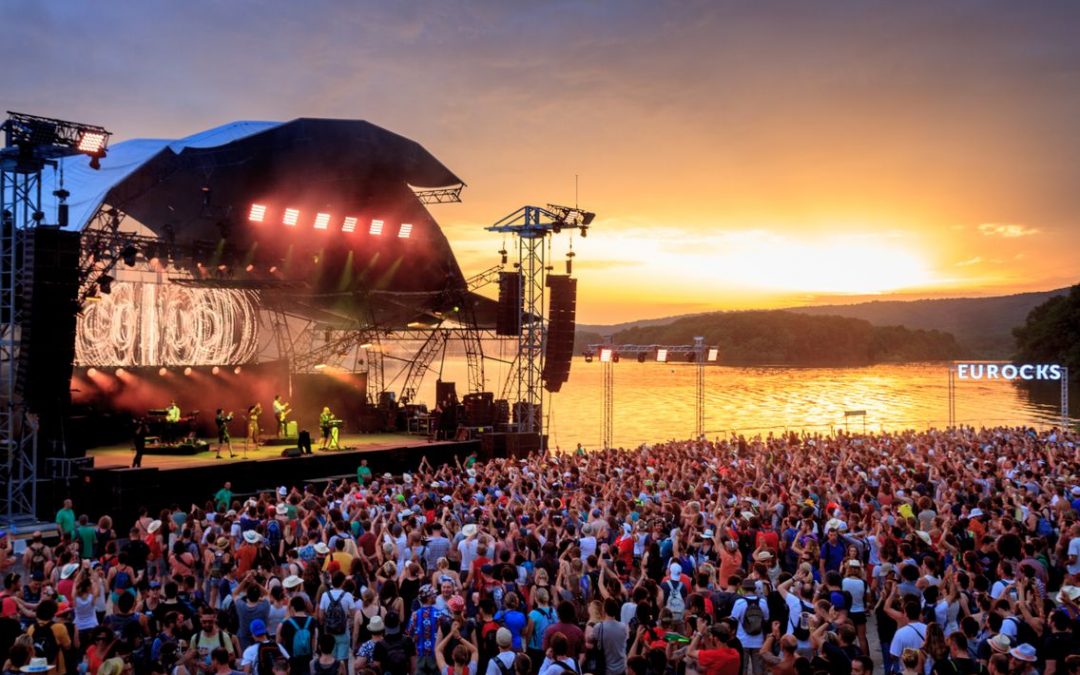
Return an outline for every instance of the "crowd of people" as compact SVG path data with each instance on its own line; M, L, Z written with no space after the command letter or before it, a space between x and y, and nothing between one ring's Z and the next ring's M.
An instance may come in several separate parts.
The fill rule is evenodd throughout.
M0 623L0 657L5 672L108 675L341 675L678 674L868 675L873 672L912 675L1076 675L1080 670L1080 436L1058 430L962 429L861 435L787 435L670 442L628 450L584 451L478 462L473 455L446 466L419 465L411 474L377 476L364 463L354 479L237 496L227 484L205 502L141 513L134 523L116 523L105 513L78 513L69 501L57 514L55 533L36 533L16 555L11 535L0 538L0 568L5 572Z

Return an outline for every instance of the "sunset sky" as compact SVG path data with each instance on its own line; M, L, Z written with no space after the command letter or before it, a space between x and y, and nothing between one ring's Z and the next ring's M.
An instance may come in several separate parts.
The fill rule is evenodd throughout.
M772 307L873 298L981 295L1054 288L1080 282L1080 2L715 1L469 2L74 2L6 1L0 89L6 109L101 124L124 138L181 136L236 119L285 120L303 116L365 119L418 141L468 183L462 204L433 207L468 275L495 264L502 239L482 229L523 204L573 203L575 175L580 176L580 205L599 214L588 239L573 238L580 287L579 322L604 323L714 309ZM571 240L564 233L553 244L559 262Z

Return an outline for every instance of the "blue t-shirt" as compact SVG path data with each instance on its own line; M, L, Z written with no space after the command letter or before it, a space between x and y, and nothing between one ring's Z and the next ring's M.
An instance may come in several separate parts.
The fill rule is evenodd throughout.
M827 541L821 545L821 559L825 562L825 571L838 571L845 555L846 550L846 546L843 542L839 541L834 545Z
M513 639L512 646L514 650L520 650L522 647L522 633L527 624L527 616L518 610L502 611L496 615L495 619L500 622L511 632Z

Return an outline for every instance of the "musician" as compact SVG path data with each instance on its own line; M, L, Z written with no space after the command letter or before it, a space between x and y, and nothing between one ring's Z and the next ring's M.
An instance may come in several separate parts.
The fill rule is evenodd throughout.
M222 459L221 453L222 447L228 447L230 458L236 458L232 448L228 428L228 424L233 418L233 412L226 414L222 408L218 408L216 412L215 422L217 426L218 434L218 442L215 459Z
M247 408L247 435L245 439L244 451L247 452L249 443L253 443L257 450L260 444L260 434L259 419L262 413L261 404L255 403Z
M133 440L133 451L135 454L133 460L132 468L136 468L141 467L143 456L145 450L147 437L149 434L149 428L145 420L141 418L136 423Z
M181 411L175 400L172 400L166 410L165 422L170 423L179 423L181 419Z
M338 447L337 443L336 434L333 434L336 421L329 407L325 405L320 415L320 428L322 432L322 438L323 440L321 449L326 450L331 446Z
M287 433L287 425L286 421L290 410L289 404L281 400L281 395L277 394L274 398L273 403L273 411L278 424L277 437L285 437Z

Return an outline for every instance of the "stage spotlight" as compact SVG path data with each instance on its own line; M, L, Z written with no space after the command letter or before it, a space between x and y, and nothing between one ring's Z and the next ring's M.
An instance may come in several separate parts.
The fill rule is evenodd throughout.
M357 218L353 217L346 217L343 222L342 231L348 233L354 232L357 224Z
M269 273L271 274L275 274L278 270L277 266L271 266L269 269Z
M409 238L413 227L411 223L402 223L399 230L398 237L404 239Z
M609 348L602 348L600 351L600 362L604 363L612 361L613 350Z
M115 281L114 277L104 274L99 277L97 283L98 287L102 294L106 295L111 294L113 280Z
M501 257L501 264L505 266L508 262L508 251L504 248L498 251Z
M582 215L582 219L581 224L584 226L588 226L592 223L595 218L596 214L591 212L584 212Z
M115 371L115 375L118 377L122 377L127 374L126 373L125 369L121 368L117 368Z
M580 236L583 238L587 238L587 235L588 229L586 226L582 225L579 230Z
M297 224L299 216L299 210L290 208L285 210L283 217L283 224L289 226L294 226Z
M190 367L186 367L183 372L185 376L190 376L192 373L192 368Z
M656 357L657 362L663 363L667 361L668 353L668 349L658 349Z
M376 220L372 220L369 231L369 234L374 235L381 235L383 228L383 224L384 224L382 220L374 219Z
M318 213L315 219L314 224L314 229L324 230L328 229L328 225L330 220L330 214L324 213Z
M259 204L252 204L249 213L249 220L252 222L263 222L266 214L266 206Z
M129 244L121 250L121 257L125 265L132 268L136 263L136 258L139 250L134 246Z
M98 372L96 368L92 367L88 369L87 374L88 376L92 377L96 376Z
M159 376L164 377L168 374L168 369L164 367L160 367L158 372Z
M248 264L245 269L247 273L252 273L255 267L253 264Z
M314 367L315 370L322 370L326 368L326 364L322 363L318 364L317 363Z
M106 141L107 137L106 133L88 131L83 133L78 143L77 149L81 152L91 155L100 154Z
M708 351L706 360L710 362L716 362L718 359L718 348L710 348Z
M242 368L239 366L238 366L233 369L234 374L238 375L242 372Z
M214 366L211 371L213 375L217 375L220 373L220 369L218 366Z

